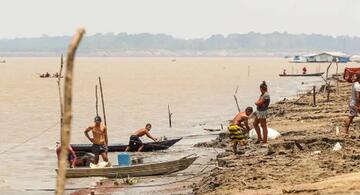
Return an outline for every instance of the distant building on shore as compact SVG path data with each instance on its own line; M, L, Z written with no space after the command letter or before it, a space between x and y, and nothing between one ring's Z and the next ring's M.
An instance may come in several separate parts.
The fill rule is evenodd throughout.
M289 62L296 63L327 63L334 62L345 63L350 62L350 56L344 53L340 52L323 52L321 53L310 54L304 55L297 55L292 58L291 59Z

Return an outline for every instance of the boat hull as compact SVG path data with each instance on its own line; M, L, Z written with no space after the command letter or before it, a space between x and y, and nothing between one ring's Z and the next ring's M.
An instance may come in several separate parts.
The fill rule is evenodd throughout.
M183 138L179 138L175 139L171 139L163 141L156 142L152 142L144 143L144 146L142 152L149 152L159 150L163 150L167 149L172 146L176 143L182 139ZM92 144L71 144L72 147L75 151L80 152L92 152ZM125 151L127 144L110 144L108 147L108 152L118 152Z
M325 73L323 71L322 73L318 73L306 74L284 74L286 75L282 74L279 74L280 77L308 77L321 76Z
M123 167L115 166L117 167L97 168L67 168L66 173L66 178L92 177L102 177L113 178L134 177L148 176L169 174L175 172L183 170L189 167L198 157L191 157L189 158L184 158L177 160L158 163L136 165Z

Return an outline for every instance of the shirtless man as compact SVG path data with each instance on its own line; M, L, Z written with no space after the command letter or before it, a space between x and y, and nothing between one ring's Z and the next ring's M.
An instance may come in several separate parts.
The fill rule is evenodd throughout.
M230 138L233 143L233 150L236 155L238 143L239 144L244 145L246 137L245 134L250 131L250 128L248 124L248 120L253 111L252 107L247 107L245 110L245 112L239 112L232 121L229 126L228 129L230 133ZM244 126L245 124L245 128Z
M93 143L92 148L92 152L95 156L95 164L98 164L99 160L99 155L101 155L103 160L106 162L108 162L107 150L108 142L107 134L107 130L106 126L102 125L101 122L101 117L97 116L96 116L94 120L95 124L94 125L87 128L84 132L85 136ZM93 135L92 139L89 135L90 130L91 131Z
M231 123L231 125L237 125L242 128L246 130L248 133L250 130L250 126L249 128L248 121L249 117L252 113L253 112L253 108L251 107L247 107L245 110L245 112L239 112L234 118Z
M149 131L151 130L151 124L149 123L147 124L146 124L145 128L142 128L137 130L130 136L129 145L126 147L125 152L129 151L130 149L132 150L136 150L136 148L138 152L141 152L143 148L143 144L139 137L141 137L145 135L151 139L155 141L158 141L158 138L152 136Z

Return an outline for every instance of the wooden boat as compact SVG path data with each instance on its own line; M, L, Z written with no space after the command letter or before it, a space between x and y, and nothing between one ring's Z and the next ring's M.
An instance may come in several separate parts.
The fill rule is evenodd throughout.
M178 160L163 162L159 163L143 164L128 166L117 166L102 168L88 168L90 167L82 168L84 167L76 168L67 168L66 173L66 178L93 177L99 177L118 178L129 177L127 176L133 177L148 176L169 174L175 172L183 170L189 167L198 157L196 156L194 157L185 157Z
M179 138L175 139L171 139L157 142L152 142L144 143L143 152L147 152L159 150L163 150L167 149L182 139L183 138ZM91 152L92 150L92 144L71 144L72 148L77 152L79 151L86 152ZM108 149L109 152L116 152L125 151L127 144L109 144Z
M310 77L317 76L321 76L325 73L323 72L319 73L315 73L307 74L279 74L280 77L300 77L298 76L303 77Z

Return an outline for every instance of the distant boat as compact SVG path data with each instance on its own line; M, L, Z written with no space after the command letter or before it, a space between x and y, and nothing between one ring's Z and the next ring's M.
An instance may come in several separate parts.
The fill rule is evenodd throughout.
M323 72L319 73L315 73L307 74L279 74L280 77L308 77L321 76L325 73Z
M172 62L176 62L176 59L172 59Z

